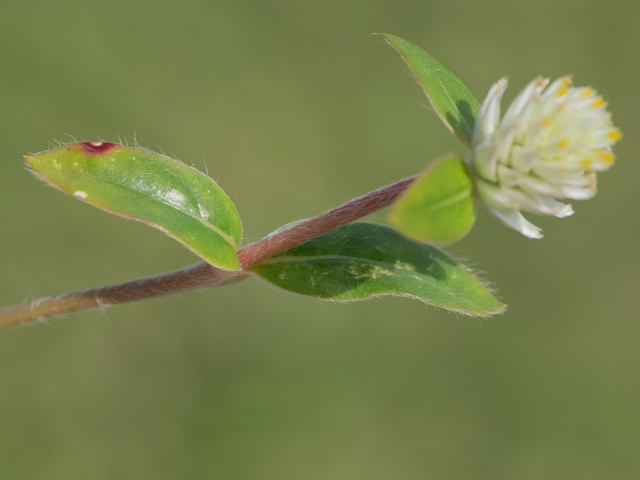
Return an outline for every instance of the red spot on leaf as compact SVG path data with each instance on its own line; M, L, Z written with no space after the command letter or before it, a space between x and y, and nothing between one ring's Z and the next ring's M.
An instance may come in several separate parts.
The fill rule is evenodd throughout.
M92 154L102 154L107 152L118 146L117 144L105 142L86 142L80 144L85 151Z

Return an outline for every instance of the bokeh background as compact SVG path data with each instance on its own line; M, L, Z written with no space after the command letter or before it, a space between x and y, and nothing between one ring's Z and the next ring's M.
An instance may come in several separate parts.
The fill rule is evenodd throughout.
M142 146L164 151L209 172L236 202L250 241L290 221L307 217L415 172L448 151L465 152L440 123L397 54L370 33L394 33L421 46L456 73L481 100L498 77L511 76L507 101L534 76L572 74L578 85L592 84L603 94L626 138L616 147L617 166L600 177L598 197L575 205L577 213L567 220L533 218L548 234L543 241L531 241L503 227L482 211L473 232L448 250L484 273L510 307L505 315L482 321L440 311L411 300L390 298L344 305L325 303L276 291L254 281L52 320L46 324L0 333L0 478L7 479L380 479L640 479L640 256L638 252L640 184L639 2L586 0L312 1L248 1L3 0L0 9L0 305L163 272L196 262L194 255L156 230L107 214L42 185L23 168L22 155L47 149L50 141L137 139Z

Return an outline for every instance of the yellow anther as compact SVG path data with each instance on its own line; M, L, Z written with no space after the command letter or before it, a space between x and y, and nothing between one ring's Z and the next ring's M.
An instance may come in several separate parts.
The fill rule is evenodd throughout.
M594 90L592 88L588 87L582 91L581 96L584 98L586 98L590 96L594 93Z
M565 138L558 141L557 146L558 149L563 149L567 148L569 144L569 140Z
M589 158L585 158L585 159L581 161L581 165L585 171L587 171L591 169L592 164L592 160Z
M592 107L597 108L602 107L605 103L601 96L599 97L593 102Z
M570 76L566 76L562 78L562 82L563 86L568 86L572 85L572 80Z
M606 163L612 164L614 161L614 156L612 152L603 152L603 154L601 157L602 160Z
M545 118L541 121L541 125L544 127L547 127L551 125L552 123L552 119L548 117L546 118Z
M607 136L611 139L615 140L619 140L621 139L623 135L621 131L620 130L616 128L608 133Z
M593 153L597 156L603 161L607 163L613 163L614 157L612 152L611 151L603 150L595 150Z
M569 88L565 85L564 85L560 87L557 92L557 97L561 97L569 93Z
M566 104L562 103L557 107L556 112L558 114L562 113L566 108Z

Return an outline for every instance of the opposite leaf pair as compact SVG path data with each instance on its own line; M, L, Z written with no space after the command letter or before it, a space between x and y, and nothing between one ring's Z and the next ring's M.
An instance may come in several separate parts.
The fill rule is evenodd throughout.
M69 145L28 157L27 161L37 176L84 201L112 213L140 221L157 228L178 240L209 263L220 269L237 271L242 269L237 253L242 237L240 217L233 203L217 184L206 175L178 161L144 149L98 142ZM351 301L386 295L404 296L418 299L428 304L471 315L490 315L505 308L469 271L433 247L407 239L391 228L367 223L352 223L341 227L255 265L247 271L291 292L334 301Z

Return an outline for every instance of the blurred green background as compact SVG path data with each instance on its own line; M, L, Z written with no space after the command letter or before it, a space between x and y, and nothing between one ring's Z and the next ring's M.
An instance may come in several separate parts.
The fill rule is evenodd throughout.
M398 55L370 33L381 31L401 36L424 48L458 75L480 100L500 76L511 76L507 102L534 76L572 74L577 85L594 85L604 96L626 137L616 148L619 164L600 177L600 195L588 202L574 202L577 214L567 219L530 218L545 229L545 240L532 241L512 232L483 212L470 236L447 250L483 272L510 307L505 315L483 321L458 316L405 299L388 298L346 305L324 303L276 291L254 281L56 319L42 325L0 333L0 478L7 479L433 479L640 479L640 359L638 217L640 166L638 68L640 2L586 0L514 2L508 0L332 1L3 1L0 7L0 132L0 305L163 272L195 262L197 258L171 239L144 225L111 216L43 185L25 171L21 155L47 149L49 140L115 141L136 135L139 143L207 170L235 201L250 241L290 221L310 216L420 170L446 151L465 152L434 115Z

